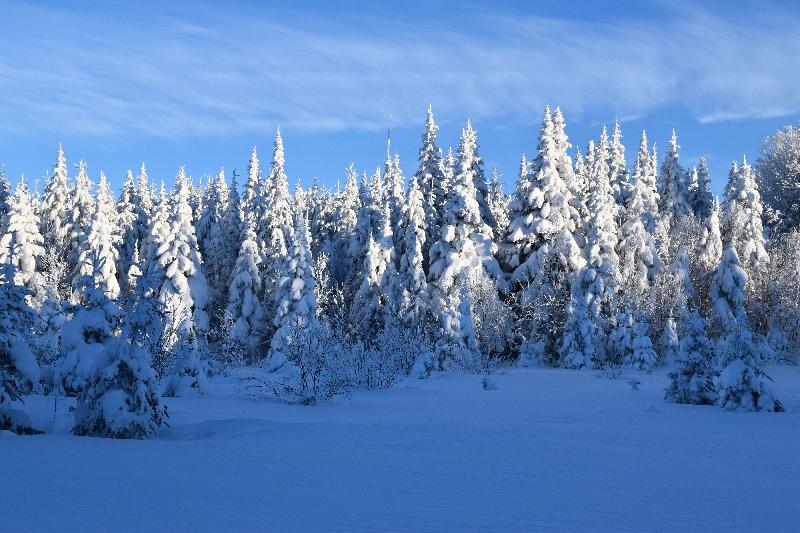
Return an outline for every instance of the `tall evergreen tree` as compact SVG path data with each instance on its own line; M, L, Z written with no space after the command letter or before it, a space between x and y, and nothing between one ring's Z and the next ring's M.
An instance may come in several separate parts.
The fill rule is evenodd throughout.
M734 163L732 167L728 183L725 187L722 220L722 229L723 243L726 248L735 248L745 270L751 278L756 276L766 265L770 260L765 248L766 240L764 236L762 221L763 207L757 185L752 175L751 168L745 159L740 168Z
M10 210L6 215L2 224L6 231L0 238L0 265L13 265L13 275L14 283L32 289L38 287L42 282L41 275L38 270L40 260L45 253L44 240L39 230L39 221L33 207L32 196L27 186L22 182L16 186L15 194L11 197Z
M252 221L247 221L247 229L244 240L241 245L232 275L232 279L228 293L228 304L225 317L233 324L228 333L231 338L252 352L258 347L263 329L264 315L260 300L261 288L261 280L258 267L261 260L255 240L255 229Z
M416 175L411 181L397 227L397 240L398 244L396 252L399 257L399 268L398 275L394 281L396 312L399 317L411 324L418 324L427 307L427 283L423 267L425 242L427 234L425 223L424 199L417 182Z
M441 161L441 155L436 145L438 128L435 122L432 108L428 107L427 113L425 131L422 137L422 145L419 152L419 166L415 175L420 191L425 201L426 225L427 230L426 243L423 251L425 260L424 266L427 274L429 251L430 247L439 237L445 200L442 187L443 175Z
M672 135L659 176L658 188L659 200L659 210L663 218L669 222L671 236L679 235L683 230L683 218L693 213L686 199L685 180L685 172L679 163L679 147L674 129Z
M90 279L93 287L100 291L107 297L113 300L119 296L120 292L116 269L117 261L117 250L116 245L120 237L113 232L114 227L108 217L108 203L113 200L102 196L98 196L94 213L88 231L78 245L78 260L75 273L73 277L76 290L80 290L86 279Z

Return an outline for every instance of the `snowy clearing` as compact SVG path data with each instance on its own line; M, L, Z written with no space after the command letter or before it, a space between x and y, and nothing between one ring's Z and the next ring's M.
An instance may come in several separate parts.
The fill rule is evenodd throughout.
M30 397L26 405L36 425L49 433L32 438L0 433L3 479L0 488L5 531L290 531L585 531L616 530L659 531L800 531L800 511L796 504L800 483L800 368L770 367L776 394L787 408L785 413L727 412L714 407L667 404L662 398L667 379L664 371L651 375L627 372L642 382L635 391L626 377L609 381L590 372L553 369L505 370L492 377L498 390L484 390L477 375L445 374L426 380L408 379L391 390L354 393L353 399L309 407L239 397L232 382L212 379L210 395L167 399L171 424L152 442L70 436L72 417L62 405L54 428L52 398Z

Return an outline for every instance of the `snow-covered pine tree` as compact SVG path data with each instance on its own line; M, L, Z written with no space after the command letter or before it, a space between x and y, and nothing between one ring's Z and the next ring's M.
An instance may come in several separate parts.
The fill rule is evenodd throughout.
M355 234L360 206L357 173L352 163L347 167L347 177L344 188L336 194L333 200L333 207L328 220L332 234L331 240L324 251L329 258L328 269L335 283L341 286L347 281L352 263L350 262L349 249L352 239Z
M654 238L646 227L655 227L655 220L658 215L654 188L654 183L649 183L644 176L645 168L649 166L649 155L647 151L646 137L644 132L633 174L629 176L624 185L625 193L625 203L622 211L617 250L620 262L620 278L619 289L621 310L626 313L643 310L649 297L651 281L662 269Z
M350 271L347 276L346 287L353 295L362 284L364 273L363 263L367 257L369 238L377 235L382 231L383 211L383 186L380 176L380 169L377 169L369 180L365 172L362 176L359 188L359 204L354 232L350 239L348 250L348 255L350 266Z
M233 325L228 332L228 336L234 341L246 348L249 353L254 354L261 341L264 324L264 315L260 299L262 291L262 285L258 267L261 260L257 247L254 225L252 221L247 221L247 230L244 240L241 245L232 275L232 279L228 293L228 305L225 316Z
M748 329L747 320L744 289L748 278L746 273L741 266L736 249L728 248L723 254L712 283L711 288L712 315L711 322L715 337L741 330Z
M723 245L727 248L735 248L742 264L749 277L754 278L764 269L769 260L765 247L766 241L764 234L762 222L763 209L757 184L752 175L751 167L745 159L739 168L734 162L724 193L722 224Z
M10 183L6 177L4 169L0 168L0 235L4 234L7 228L3 225L8 214L11 210L11 199L12 195L10 187Z
M488 186L488 193L487 200L493 216L496 222L498 231L495 235L495 239L501 239L506 235L510 221L509 220L509 207L510 197L504 192L500 174L493 168L490 180Z
M716 397L714 386L714 347L707 334L707 323L697 312L691 312L682 320L685 324L680 341L680 347L676 356L674 366L669 375L670 383L665 390L665 399L670 402L701 405L710 405L715 403Z
M567 308L566 317L558 350L559 355L558 359L562 367L579 369L584 367L591 368L595 363L602 340L597 329L595 321L590 319L587 305L584 299L580 299L572 297Z
M257 228L257 234L264 246L262 252L262 274L265 284L265 293L267 297L267 313L274 311L277 301L272 298L275 294L279 283L284 262L288 253L288 246L292 239L293 227L293 221L292 198L289 192L288 179L285 169L284 146L279 128L276 133L272 161L269 174L264 181L264 213Z
M150 354L130 342L130 328L126 325L121 336L110 342L98 357L85 389L80 392L75 411L75 424L72 431L77 435L95 436L113 438L147 439L156 437L160 426L165 424L168 415L166 406L160 398L156 376L151 364Z
M214 316L218 316L216 310L224 308L231 274L235 262L236 244L226 221L226 215L229 215L230 193L225 177L224 168L219 173L207 182L202 214L197 225L197 236L200 253L204 263L206 278L211 289L209 304ZM236 222L235 218L232 223Z
M571 204L571 192L558 173L558 155L555 145L550 110L546 107L540 132L538 153L530 172L520 177L516 189L515 197L509 202L510 221L503 252L504 262L511 273L510 278L513 287L521 287L543 275L541 268L544 262L541 252L559 254L564 261L562 271L573 272L581 266L578 247L573 235L577 228L578 212ZM555 243L560 244L560 249L552 248Z
M25 304L25 291L15 283L15 267L11 264L0 264L0 430L10 430L17 433L36 433L26 413L11 407L12 402L21 401L24 397L40 379L40 369L26 339L26 324L34 312Z
M112 300L117 298L120 293L116 270L117 260L117 244L119 237L114 231L113 223L108 219L108 202L113 206L113 198L108 198L104 195L98 195L95 211L87 233L78 245L78 260L75 273L73 277L76 290L81 290L80 284L86 283L86 278L90 279L93 287L99 290Z
M670 236L675 237L682 234L684 230L683 218L693 213L686 199L685 170L679 165L679 147L675 131L673 130L666 155L658 177L659 211L663 219L668 222L670 230ZM681 241L677 237L674 241Z
M59 144L57 159L51 175L48 179L44 189L44 195L41 207L41 233L44 238L45 247L49 250L53 250L55 255L65 260L68 252L69 236L69 214L71 210L71 196L66 161L61 144Z
M612 323L616 313L616 299L619 276L619 258L616 252L618 237L618 231L615 220L618 207L615 202L608 169L609 149L608 139L601 137L590 178L590 190L588 202L589 218L587 222L587 241L585 253L587 263L579 272L573 290L574 297L586 303L589 319L596 321L597 330L605 334Z
M625 155L625 148L622 142L622 134L619 122L615 121L614 129L612 135L609 151L609 162L608 160L610 180L615 201L620 208L620 214L624 213L624 208L628 204L631 193L630 175L627 166Z
M141 165L135 188L134 203L136 207L136 219L135 223L137 239L140 247L139 254L141 258L146 258L147 252L145 246L145 242L149 234L151 223L150 218L155 207L154 200L154 192L150 182L144 162Z
M721 208L717 200L713 198L708 217L703 220L704 227L699 248L699 253L698 262L705 273L711 273L719 263L723 252L723 245L721 236L720 221L720 216Z
M378 332L385 328L388 322L393 315L394 309L392 294L392 281L397 278L394 256L393 236L389 221L390 212L388 205L384 207L380 222L380 231L375 235L370 234L367 241L366 254L362 261L361 275L363 280L355 293L350 309L350 318L353 330L360 335L365 344L369 344L377 338Z
M94 371L94 364L109 344L115 340L122 314L119 308L101 291L93 287L93 281L89 278L82 278L76 293L77 304L71 307L72 316L61 328L61 345L64 355L58 363L54 380L62 391L70 395L75 395L86 389Z
M270 368L276 370L287 363L288 343L292 343L292 338L298 331L311 329L318 326L316 294L315 296L315 281L312 268L312 259L308 234L307 221L302 213L294 216L294 229L288 254L283 263L282 276L279 283L276 298L278 303L274 323L276 330L270 342L269 357Z
M618 314L615 327L609 335L606 350L610 361L641 370L650 371L658 364L657 355L653 348L652 340L648 334L648 326L645 317L640 313L623 312Z
M0 264L13 265L14 269L13 280L17 284L34 290L42 284L42 278L38 268L39 262L45 253L44 240L39 231L39 219L34 210L31 193L25 184L22 182L17 185L14 195L10 198L10 209L2 224L6 232L0 236Z
M687 200L695 216L702 220L707 219L711 213L713 198L709 173L705 157L701 156L697 167L693 168L688 178L687 193Z
M425 201L419 188L416 175L411 180L397 227L397 247L396 252L399 257L399 270L394 282L395 301L396 307L395 311L399 318L410 325L417 325L426 311L428 304L427 283L423 266L424 258L425 241L427 234L425 211Z
M95 202L92 189L92 183L89 178L85 161L81 160L78 164L78 172L75 185L71 195L71 208L68 214L68 234L69 242L68 265L71 273L76 273L79 261L80 246L88 234L95 208ZM79 280L72 276L72 285L77 287Z
M404 179L400 165L399 154L392 157L389 150L390 146L387 142L387 158L384 165L383 186L386 197L385 200L388 204L390 211L390 222L393 232L397 226L404 203L405 189Z
M475 189L476 197L480 210L480 214L484 224L488 226L491 231L488 234L489 238L493 239L500 236L500 229L495 219L488 200L489 193L488 188L488 184L485 178L483 167L483 160L479 153L479 148L476 131L472 126L470 121L468 121L465 129L463 130L457 153L457 157L460 161L466 158L470 161L470 169Z
M655 236L659 219L659 197L657 187L657 181L655 157L655 147L652 156L648 149L648 142L646 133L643 129L633 174L636 179L637 196L641 198L642 209L640 214L645 230L650 234Z
M119 198L117 202L118 226L119 239L117 243L117 279L122 295L129 299L134 298L135 288L135 277L128 277L135 260L138 263L139 256L138 252L139 244L136 224L137 220L136 191L134 181L133 172L128 170ZM136 265L137 271L140 266Z
M427 229L427 235L423 252L425 260L424 267L427 275L429 252L430 246L440 238L441 221L445 200L443 194L442 183L443 177L441 155L436 145L438 128L435 122L432 109L429 105L427 112L425 132L422 136L422 143L419 153L419 166L414 176L416 180L425 203L424 208L426 215L425 225Z

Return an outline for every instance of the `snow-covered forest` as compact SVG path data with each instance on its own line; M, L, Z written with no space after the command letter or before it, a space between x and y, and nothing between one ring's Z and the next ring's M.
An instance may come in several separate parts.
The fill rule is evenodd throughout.
M615 378L627 370L649 372L664 366L669 375L666 402L715 406L726 410L783 411L765 365L797 362L800 348L800 235L796 232L799 204L786 192L797 175L797 132L789 127L767 142L755 169L745 158L732 164L722 198L714 197L705 160L690 169L682 165L677 134L658 148L642 131L627 150L619 123L579 148L570 143L561 110L546 108L527 157L522 155L514 191L507 194L497 172L485 169L476 129L468 122L455 149L439 145L434 114L429 108L415 172L406 177L389 144L384 166L365 173L351 165L334 191L313 183L291 188L279 129L267 164L254 147L244 176L220 172L198 183L179 169L172 188L150 177L144 164L114 192L105 173L94 174L83 160L71 171L61 147L40 189L24 178L13 187L3 175L0 188L0 429L29 434L40 431L25 412L26 395L75 399L73 434L120 438L154 438L169 420L165 397L205 394L214 376L228 376L240 382L242 394L311 406L362 389L387 389L400 380L452 373L484 375L484 387L493 388L493 372L508 367L557 367Z

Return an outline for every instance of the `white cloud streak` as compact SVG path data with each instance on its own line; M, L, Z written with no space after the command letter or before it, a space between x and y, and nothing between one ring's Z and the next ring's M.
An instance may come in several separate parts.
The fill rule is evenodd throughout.
M416 123L429 102L440 113L535 123L545 102L557 102L574 118L587 114L642 116L666 106L684 107L702 123L790 115L800 113L800 40L795 36L800 20L796 12L766 6L740 22L685 6L660 19L634 18L588 21L469 12L437 21L396 21L341 15L326 19L269 14L202 13L189 19L157 14L146 18L59 10L9 2L1 6L5 34L0 41L0 129L19 132L66 131L99 136L133 132L175 138L269 131L277 124L308 131L382 128L389 110L398 123Z

